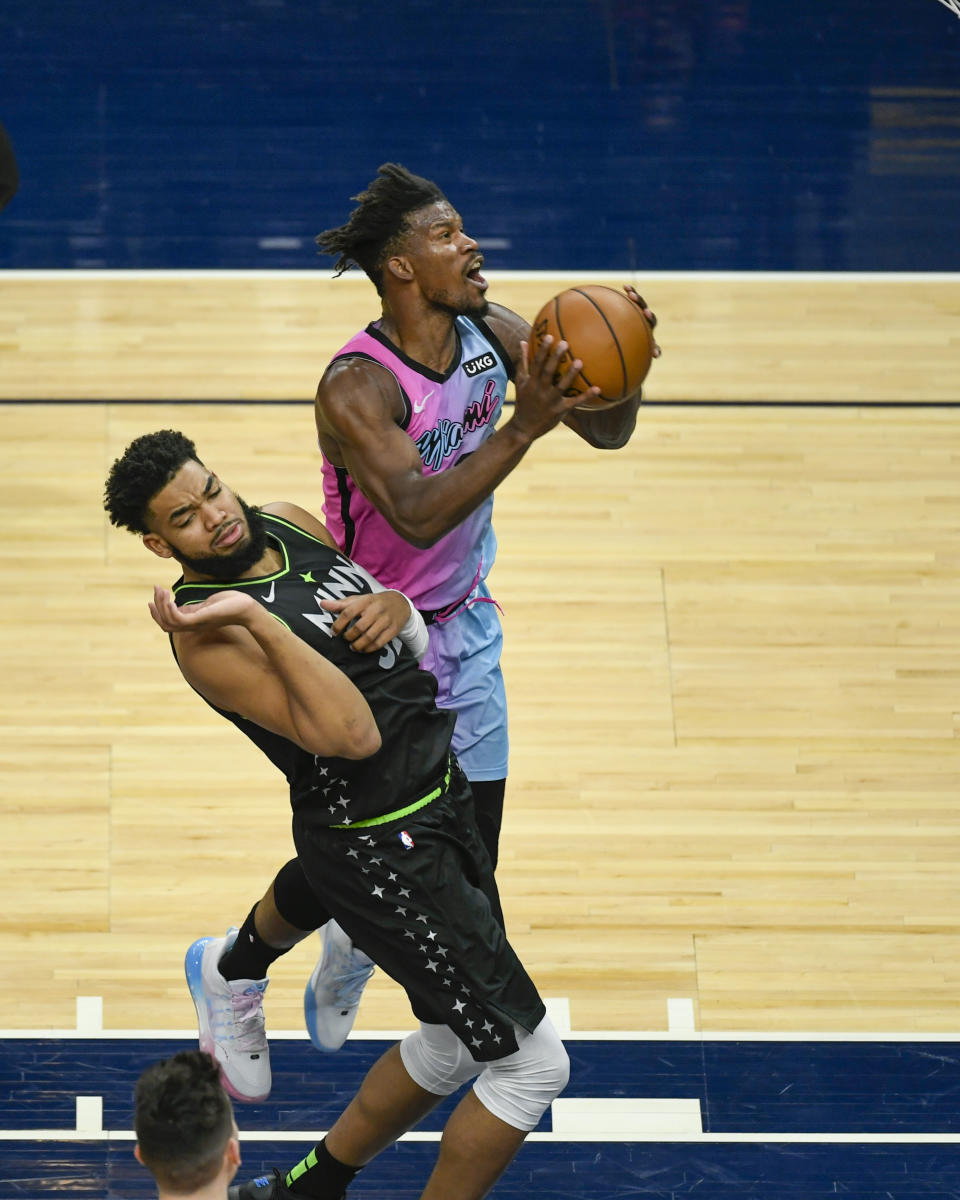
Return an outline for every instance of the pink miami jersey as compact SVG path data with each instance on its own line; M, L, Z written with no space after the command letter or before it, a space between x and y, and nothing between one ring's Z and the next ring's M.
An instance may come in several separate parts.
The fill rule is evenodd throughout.
M417 446L426 475L452 469L490 437L501 412L511 363L502 345L482 320L459 316L454 323L458 344L450 367L442 375L410 359L382 334L377 321L355 336L334 357L366 357L386 367L396 379L405 408L400 426ZM404 540L361 492L345 468L336 468L323 458L324 521L345 554L362 564L384 587L400 589L420 610L440 610L466 597L491 569L496 553L496 539L492 526L493 495L456 527L430 547L421 550Z

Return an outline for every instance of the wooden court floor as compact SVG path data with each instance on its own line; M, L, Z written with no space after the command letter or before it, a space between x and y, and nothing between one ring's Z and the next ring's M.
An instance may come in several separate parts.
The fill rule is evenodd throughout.
M660 317L664 358L654 366L636 435L624 451L601 455L561 428L540 441L496 495L500 552L491 583L503 609L513 751L500 878L512 938L545 996L568 998L575 1030L666 1030L668 999L690 998L701 1030L956 1032L960 973L960 759L956 734L960 704L960 427L960 281L948 279L744 279L663 277L640 282ZM283 779L185 687L145 606L153 583L173 578L132 536L109 529L99 499L108 465L139 432L174 426L194 437L206 461L253 503L285 498L319 511L321 483L309 401L327 356L374 313L369 285L319 276L9 276L0 295L0 573L2 892L0 907L0 1028L72 1027L77 995L102 995L107 1028L189 1029L194 1021L181 961L192 939L240 922L291 849ZM270 1029L301 1030L300 996L317 948L309 941L275 964L266 1005ZM361 1005L360 1030L409 1028L406 999L378 973ZM530 316L565 280L495 278L491 295Z

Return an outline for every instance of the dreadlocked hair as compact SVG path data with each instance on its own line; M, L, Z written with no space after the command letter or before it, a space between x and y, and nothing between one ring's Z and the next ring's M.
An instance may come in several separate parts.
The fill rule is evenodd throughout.
M199 461L194 442L181 433L170 429L138 436L127 448L123 455L114 462L105 485L104 507L112 524L138 534L147 533L146 515L150 500L170 481L181 467L188 461Z
M446 198L435 183L412 173L398 163L385 163L379 167L377 176L364 191L353 197L358 203L345 225L322 232L315 239L321 253L338 256L334 272L338 277L355 264L366 273L381 294L382 288L383 265L396 238L404 232L408 215L428 205Z

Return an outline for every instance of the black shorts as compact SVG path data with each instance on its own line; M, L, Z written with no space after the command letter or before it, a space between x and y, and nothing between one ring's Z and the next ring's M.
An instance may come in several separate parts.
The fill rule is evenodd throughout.
M406 990L418 1020L449 1026L478 1061L494 1061L517 1050L514 1024L532 1032L545 1015L544 1003L505 935L492 867L478 831L469 786L454 759L441 795L417 811L381 824L345 829L311 827L302 813L294 815L293 833L298 855L310 885L353 941Z

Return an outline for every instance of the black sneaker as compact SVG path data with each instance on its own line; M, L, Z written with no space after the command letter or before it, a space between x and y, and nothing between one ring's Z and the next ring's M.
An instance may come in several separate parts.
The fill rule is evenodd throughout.
M243 1184L235 1184L230 1186L228 1190L228 1200L295 1200L294 1195L285 1185L285 1178L278 1169L274 1168L271 1174L257 1177Z

